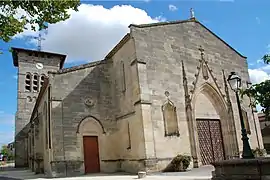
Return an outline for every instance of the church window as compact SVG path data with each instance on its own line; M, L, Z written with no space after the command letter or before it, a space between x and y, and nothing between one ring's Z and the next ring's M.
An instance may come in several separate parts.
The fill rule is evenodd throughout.
M46 106L47 108L47 114L46 112L47 118L46 116L47 120L48 128L47 127L48 131L48 139L49 149L51 149L51 143L52 145L51 138L51 122L50 109L51 111L50 107L50 104ZM49 85L48 90L48 100L52 99L51 98L50 96L51 92L51 88Z
M45 136L46 150L48 147L49 141L48 138L49 140L48 135L49 137L48 128L48 123L47 108L47 104L48 103L44 102L43 113L44 117L43 115L44 119L45 125Z
M249 123L248 119L248 115L246 111L242 109L242 113L245 127L247 134L251 134L250 126Z
M36 92L38 91L38 76L39 75L35 74L33 76L33 91Z
M126 87L125 74L124 62L121 62L121 67L120 65L121 70L120 73L121 71L120 77L121 75L121 91L124 92L126 91Z
M176 108L172 102L168 99L168 101L162 106L163 118L164 120L165 136L178 136L180 135L178 130L178 126L177 115Z
M25 79L25 89L27 92L31 92L31 74L29 73L27 73Z
M41 89L44 83L45 75L42 74L40 78L40 89Z
M128 145L127 149L131 149L131 142L130 129L130 125L128 121L127 125L128 135Z
M31 135L32 139L32 146L36 145L35 144L35 138L34 134L35 136L34 131L32 131L32 137Z

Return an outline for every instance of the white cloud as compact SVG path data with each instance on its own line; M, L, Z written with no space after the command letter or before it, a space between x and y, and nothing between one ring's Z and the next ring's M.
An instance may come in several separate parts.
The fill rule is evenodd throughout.
M2 147L2 145L6 145L14 141L14 131L6 132L1 132L0 130L0 138L1 136L0 141L0 147ZM2 138L3 137L5 138Z
M1 124L0 131L0 146L1 146L8 143L12 142L14 139L14 132L15 116L12 114L8 114L3 111L0 111L0 126Z
M250 79L253 84L259 83L268 79L270 79L270 75L266 72L259 68L260 69L249 69L248 72L249 70Z
M263 70L268 73L270 73L270 64L268 64L262 67L260 68Z
M151 23L165 20L161 16L153 18L148 15L144 10L127 5L118 5L108 9L100 5L81 4L78 12L70 11L71 18L65 21L50 25L48 29L48 34L44 36L45 39L42 43L42 49L46 51L50 51L67 54L69 62L80 61L89 61L102 59L119 41L129 30L128 25L132 23L138 24L147 23ZM19 35L19 37L26 35L37 35L37 32L26 31Z
M170 11L175 11L179 9L174 5L171 4L168 6Z

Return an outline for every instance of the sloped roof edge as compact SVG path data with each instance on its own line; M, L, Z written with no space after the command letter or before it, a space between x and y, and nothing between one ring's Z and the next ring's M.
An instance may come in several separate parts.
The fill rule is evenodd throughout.
M69 67L70 68L65 68L55 71L50 71L47 73L54 74L62 74L71 72L84 69L96 66L103 64L105 64L109 62L105 60L98 60L100 61L95 61L88 63L75 66Z

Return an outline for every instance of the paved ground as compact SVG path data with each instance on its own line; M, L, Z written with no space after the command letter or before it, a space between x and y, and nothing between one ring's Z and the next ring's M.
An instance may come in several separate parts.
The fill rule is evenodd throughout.
M202 166L204 167L193 169L191 170L186 172L166 173L155 173L147 176L144 180L165 180L169 178L171 180L207 180L211 179L211 172L215 169L211 166ZM0 180L17 180L21 179L42 180L48 180L48 178L46 178L42 175L36 175L32 172L30 170L24 169L16 169L11 166L13 165L6 165L6 167L0 167ZM105 174L99 173L101 174L96 174L86 175L78 177L61 178L57 178L57 180L84 180L88 179L95 180L129 180L138 179L136 175L129 175L117 173L111 174Z

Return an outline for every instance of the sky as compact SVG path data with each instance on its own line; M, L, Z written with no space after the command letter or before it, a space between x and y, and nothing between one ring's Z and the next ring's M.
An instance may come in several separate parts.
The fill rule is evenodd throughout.
M193 8L196 19L210 29L242 54L248 57L249 72L252 83L257 83L270 78L270 65L263 64L261 57L270 51L270 38L269 33L270 25L269 21L270 17L269 6L270 8L270 1L264 0L186 0L163 1L159 0L138 0L134 1L82 1L78 12L70 11L72 17L65 21L50 25L47 31L43 33L42 49L48 51L67 54L68 56L64 67L68 67L96 60L101 60L128 31L128 25L132 23L137 24L176 20L184 20L190 18L190 8ZM0 41L0 49L4 49L4 54L0 55L0 146L13 141L14 135L14 116L16 112L17 104L17 68L13 66L11 54L6 50L12 47L16 47L36 49L37 45L33 37L37 36L39 32L34 32L27 30L13 37L12 42L6 43Z

